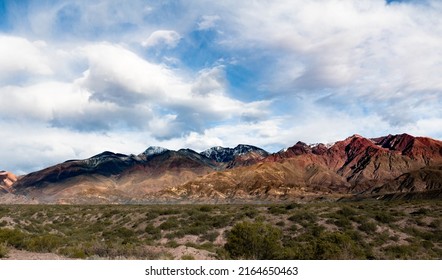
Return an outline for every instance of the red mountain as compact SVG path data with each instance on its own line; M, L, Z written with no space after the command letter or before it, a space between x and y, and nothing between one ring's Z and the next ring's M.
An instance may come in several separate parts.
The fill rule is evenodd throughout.
M412 136L403 134L394 136L390 135L373 139L368 139L358 135L354 135L342 141L339 141L328 147L324 144L310 145L300 142L285 150L267 157L258 164L243 168L239 168L218 173L212 173L184 185L177 189L164 191L161 195L173 198L194 198L207 197L213 199L259 199L263 200L272 199L285 199L305 197L335 196L368 194L375 189L380 193L396 192L400 190L391 185L397 178L409 172L442 164L442 142L434 139ZM408 191L427 191L435 187L440 189L440 184L431 183L432 188L428 187L414 188L409 186ZM435 175L431 178L440 183L442 178Z
M90 202L118 202L122 203L172 200L195 201L217 201L272 200L328 197L333 198L356 195L382 195L401 192L427 192L442 189L440 170L442 163L442 142L433 139L402 134L369 139L356 134L332 145L310 145L300 142L285 150L271 155L259 148L246 145L240 145L234 149L217 147L198 153L191 150L171 151L153 146L138 156L117 154L106 152L88 159L69 161L26 175L13 185L11 191L34 198L42 202L75 203Z

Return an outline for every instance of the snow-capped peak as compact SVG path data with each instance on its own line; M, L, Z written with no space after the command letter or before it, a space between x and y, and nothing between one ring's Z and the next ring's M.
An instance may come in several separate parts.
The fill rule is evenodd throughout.
M336 142L330 142L324 145L328 148L326 149L328 149L332 147L332 146L336 144Z
M314 148L320 145L322 143L314 143L312 144L308 144L308 147L313 149Z
M243 155L248 153L254 151L264 156L265 156L269 153L257 147L248 145L241 144L233 148L228 148L217 146L201 152L201 154L218 162L227 162L232 161L235 157Z
M148 157L154 155L162 154L163 153L169 150L167 149L162 147L156 146L151 146L142 153Z
M205 156L209 157L213 154L217 153L225 149L229 149L230 148L226 148L219 146L215 146L201 152L200 154L204 155Z
M318 147L319 145L323 145L328 149L332 147L336 142L329 142L331 143L322 144L324 143L319 143L309 144L308 146L312 149Z

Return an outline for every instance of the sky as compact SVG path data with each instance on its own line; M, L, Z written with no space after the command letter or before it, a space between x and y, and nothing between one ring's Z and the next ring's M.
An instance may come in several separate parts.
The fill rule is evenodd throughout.
M214 146L234 147L239 144L251 144L273 152L293 145L298 141L309 143L329 143L357 134L369 137L403 133L442 139L442 0L407 1L363 0L274 0L236 1L174 0L150 1L142 0L120 1L115 0L79 1L50 0L32 1L0 1L0 169L24 174L70 159L88 158L105 150L128 154L137 154L154 145L171 149L190 148L199 152Z

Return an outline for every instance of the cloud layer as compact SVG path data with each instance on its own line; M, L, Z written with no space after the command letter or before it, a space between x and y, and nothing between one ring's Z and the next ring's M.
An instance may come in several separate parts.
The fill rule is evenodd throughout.
M25 173L68 159L89 157L104 150L137 154L150 145L160 145L175 149L185 147L202 150L215 145L234 146L240 143L254 144L275 151L301 140L307 142L331 142L357 133L370 137L393 133L407 133L442 138L442 81L439 76L442 71L442 6L439 1L396 1L387 3L381 0L256 1L252 2L225 1L210 4L200 1L131 1L131 6L117 1L73 2L60 0L41 3L5 1L5 13L0 15L0 118L1 134L0 168Z

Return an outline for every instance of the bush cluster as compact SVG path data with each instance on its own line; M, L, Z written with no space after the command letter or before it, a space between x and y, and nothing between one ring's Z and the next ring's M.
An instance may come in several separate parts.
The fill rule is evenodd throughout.
M281 230L269 224L258 222L242 222L236 224L227 235L227 243L225 244L225 248L232 258L237 259L274 259L278 258L282 250L282 246L281 242L282 234Z

